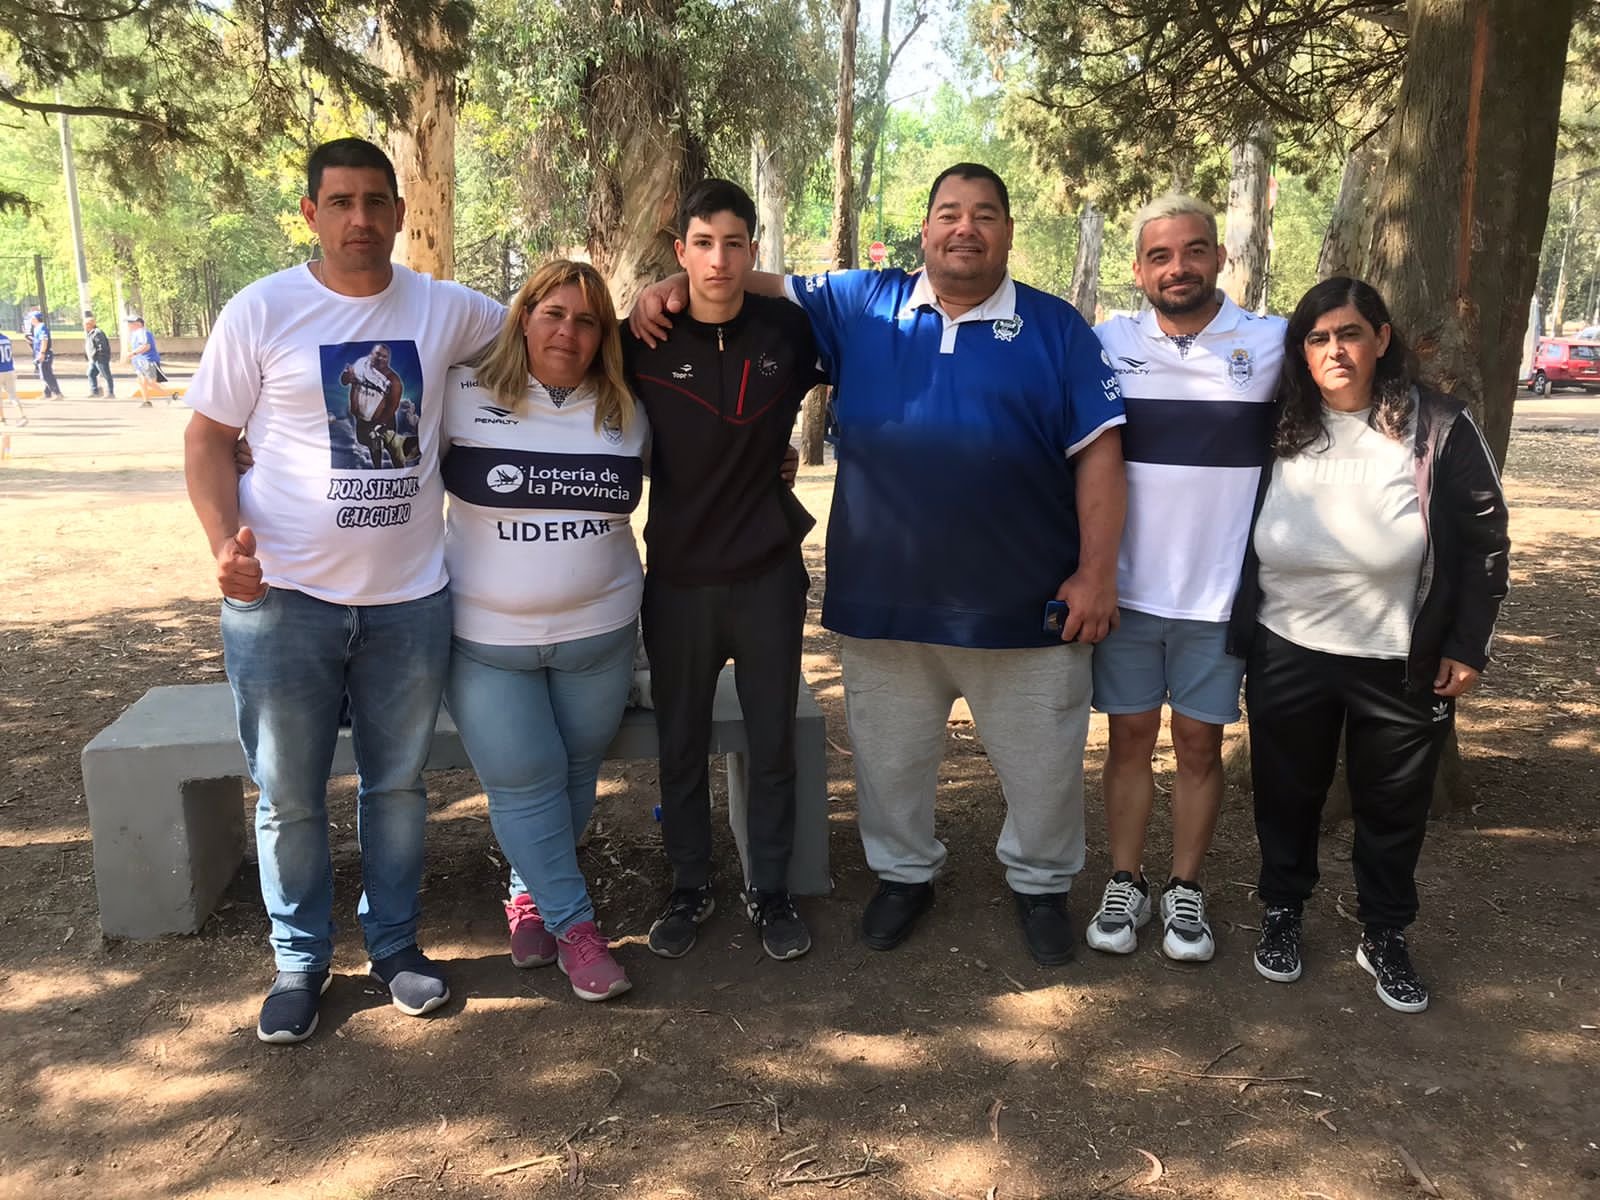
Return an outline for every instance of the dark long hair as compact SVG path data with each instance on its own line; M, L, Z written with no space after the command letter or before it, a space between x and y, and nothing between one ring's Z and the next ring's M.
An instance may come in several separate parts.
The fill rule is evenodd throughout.
M1369 424L1397 442L1409 433L1415 413L1411 387L1418 380L1415 362L1380 293L1364 281L1336 275L1315 285L1303 296L1289 320L1285 340L1285 356L1277 392L1280 413L1272 447L1276 457L1289 458L1310 447L1323 448L1332 443L1324 422L1322 394L1310 375L1305 355L1305 340L1322 315L1348 305L1354 306L1375 332L1388 323L1391 331L1388 347L1377 360Z

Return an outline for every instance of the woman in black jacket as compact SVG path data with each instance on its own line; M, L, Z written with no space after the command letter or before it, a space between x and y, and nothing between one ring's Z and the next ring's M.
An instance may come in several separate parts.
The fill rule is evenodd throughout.
M1364 932L1356 956L1387 1006L1406 1013L1425 1010L1429 993L1411 964L1403 932L1418 912L1414 871L1421 850L1438 759L1453 723L1455 700L1473 686L1487 661L1495 617L1507 586L1507 514L1494 462L1475 423L1459 402L1419 384L1407 349L1377 291L1361 281L1332 277L1309 290L1289 321L1272 463L1264 478L1231 631L1234 652L1246 657L1255 818L1262 854L1259 893L1266 907L1254 965L1265 978L1286 983L1300 978L1301 911L1318 878L1317 848L1320 819L1344 733L1355 830L1352 859Z

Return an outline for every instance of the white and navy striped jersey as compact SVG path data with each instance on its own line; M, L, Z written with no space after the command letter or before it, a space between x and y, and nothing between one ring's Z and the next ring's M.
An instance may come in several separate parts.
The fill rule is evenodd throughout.
M1122 386L1127 422L1122 435L1128 482L1128 514L1119 555L1118 592L1122 607L1174 619L1226 621L1231 608L1244 555L1255 497L1271 434L1271 403L1283 358L1286 322L1282 318L1249 314L1224 295L1221 309L1205 329L1191 339L1173 339L1161 331L1153 311L1111 318L1095 328Z

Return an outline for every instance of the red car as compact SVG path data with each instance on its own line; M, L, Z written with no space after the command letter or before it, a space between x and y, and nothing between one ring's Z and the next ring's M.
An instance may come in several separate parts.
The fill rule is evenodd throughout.
M1543 396L1561 387L1581 387L1588 391L1600 390L1600 342L1566 338L1543 338L1538 344L1528 382L1529 388L1537 395Z

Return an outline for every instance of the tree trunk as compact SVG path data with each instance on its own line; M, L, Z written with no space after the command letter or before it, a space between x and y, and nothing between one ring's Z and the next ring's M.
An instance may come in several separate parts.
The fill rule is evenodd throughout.
M1264 299L1267 285L1269 216L1268 201L1270 166L1274 137L1271 123L1261 122L1230 150L1231 169L1226 239L1228 255L1220 286L1246 311L1258 311Z
M1092 202L1085 201L1080 208L1076 257L1070 288L1069 301L1089 323L1095 323L1098 304L1099 281L1105 218Z
M1551 307L1552 332L1554 336L1562 337L1565 317L1565 310L1570 286L1572 251L1577 225L1582 210L1583 186L1581 182L1574 185L1568 207L1568 216L1558 268L1557 280Z
M785 273L785 254L786 184L781 153L777 148L769 145L765 137L759 132L754 135L752 143L752 171L758 220L758 269L777 274Z
M407 211L403 229L394 246L393 260L416 271L446 280L455 276L455 236L454 223L457 80L428 68L388 28L379 28L378 59L389 75L410 85L409 107L389 126L388 146ZM445 32L431 19L425 30L418 31L418 40L435 52L445 50Z
M831 390L828 386L818 386L807 393L802 405L801 453L803 463L810 466L821 465L824 459L826 424L826 402Z
M1594 259L1592 263L1588 299L1585 310L1588 314L1587 324L1592 326L1600 323L1600 235L1597 234ZM1519 377L1523 377L1522 373L1519 369Z
M1503 463L1509 437L1517 369L1547 216L1559 120L1563 64L1574 18L1574 0L1550 0L1534 6L1515 0L1484 0L1476 6L1457 0L1411 0L1408 59L1392 126L1388 166L1380 196L1371 276L1431 377L1469 403L1498 462Z
M123 272L120 263L113 267L112 274L116 335L118 339L118 354L128 343L129 339L128 320L129 306L125 296Z
M593 178L589 197L587 248L592 262L608 280L618 313L628 313L640 290L678 269L673 249L678 209L684 189L705 175L704 151L687 133L681 121L688 106L678 64L659 55L639 55L611 60L593 69L583 88L585 115L591 129ZM613 10L645 22L672 23L676 18L677 0L617 0Z
M887 87L891 61L891 49L890 42L893 0L884 0L883 4L879 54L874 80L866 143L863 148L857 201L864 208L872 204L874 172L887 118Z
M1347 157L1333 213L1321 247L1317 268L1317 279L1325 279L1334 276L1365 277L1371 251L1374 206L1382 181L1384 162L1382 141L1372 136Z
M1574 17L1574 0L1528 5L1518 0L1411 0L1407 62L1392 126L1388 164L1379 201L1370 278L1385 296L1397 325L1415 347L1429 377L1470 404L1496 460L1503 467L1529 304L1536 280L1554 165L1563 73L1550 65L1564 63ZM1435 813L1468 804L1460 755L1451 738L1436 780Z
M857 27L859 19L859 0L842 0L840 11L841 33L838 85L836 131L833 156L834 182L833 226L830 258L835 268L848 269L857 267L855 181L852 163L854 120L855 60Z

